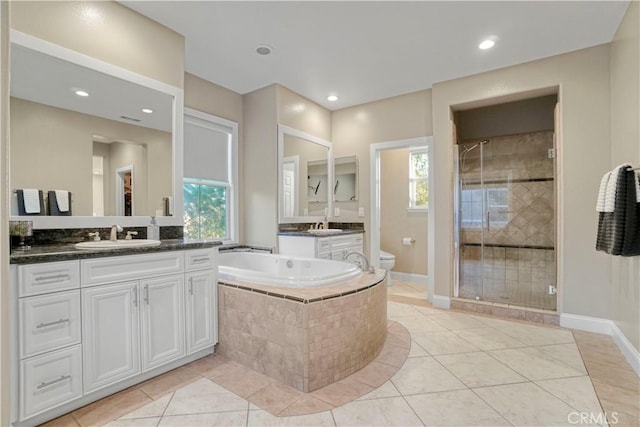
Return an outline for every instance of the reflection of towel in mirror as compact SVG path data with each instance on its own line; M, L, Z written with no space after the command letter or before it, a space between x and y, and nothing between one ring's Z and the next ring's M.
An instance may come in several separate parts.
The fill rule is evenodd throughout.
M41 211L40 197L40 193L38 189L23 189L24 206L26 214L33 214L40 213Z
M69 195L68 191L62 190L54 190L55 192L56 200L59 212L68 212L69 210Z

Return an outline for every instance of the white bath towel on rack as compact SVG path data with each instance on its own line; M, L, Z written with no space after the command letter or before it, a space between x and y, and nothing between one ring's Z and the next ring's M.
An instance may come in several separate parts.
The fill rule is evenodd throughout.
M604 212L614 212L616 191L619 174L619 170L622 168L626 168L632 166L628 163L627 163L616 166L611 172L611 176L607 184L605 195L605 201Z
M24 203L25 213L30 214L36 214L41 212L40 197L40 193L38 189L23 189L23 197Z
M56 200L59 212L68 212L69 210L69 192L65 190L54 190L55 192Z
M612 172L610 171L605 173L601 180L598 195L596 207L596 212L605 212L605 208L606 192L609 179L610 180Z

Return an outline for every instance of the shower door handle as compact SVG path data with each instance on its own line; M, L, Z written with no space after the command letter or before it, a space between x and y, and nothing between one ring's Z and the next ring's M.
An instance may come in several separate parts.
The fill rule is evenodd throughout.
M487 230L490 231L490 212L488 209L486 213L486 218Z

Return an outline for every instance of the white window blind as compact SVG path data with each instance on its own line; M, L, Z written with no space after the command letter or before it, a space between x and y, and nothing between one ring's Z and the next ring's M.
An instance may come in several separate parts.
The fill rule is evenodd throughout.
M231 169L229 164L231 145L231 130L194 117L186 116L184 124L184 177L224 182L229 182Z

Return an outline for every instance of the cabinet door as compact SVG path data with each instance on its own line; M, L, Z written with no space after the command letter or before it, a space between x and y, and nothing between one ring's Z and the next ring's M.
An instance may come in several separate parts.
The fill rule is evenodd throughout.
M190 273L186 275L186 329L187 355L212 346L217 342L217 290L216 275L215 271L205 271Z
M181 357L185 355L184 314L184 275L180 274L140 281L141 303L141 332L142 354L142 370L146 371Z
M82 290L82 322L83 340L84 392L87 393L140 373L139 341L139 299L137 281L86 289Z

